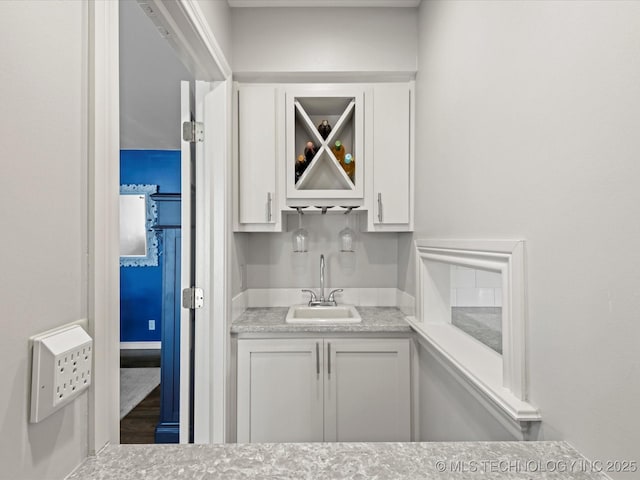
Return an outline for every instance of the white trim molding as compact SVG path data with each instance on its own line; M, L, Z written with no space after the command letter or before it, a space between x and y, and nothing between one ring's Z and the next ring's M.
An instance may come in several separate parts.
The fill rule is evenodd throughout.
M197 80L216 81L225 80L231 76L232 71L223 51L215 37L197 2L193 0L168 1L164 0L138 0L143 10L156 26L161 34L171 45L180 59Z
M525 285L525 243L521 240L460 240L420 239L415 241L417 285L416 317L409 321L421 338L421 343L445 365L450 372L456 372L454 376L475 394L483 396L483 404L492 406L497 418L508 421L511 431L525 437L530 427L529 422L538 422L541 418L538 410L527 402L526 330ZM450 304L444 300L443 290L449 288L449 284L444 285L439 280L439 273L450 265L483 269L501 273L503 294L502 319L502 356L469 336L450 323Z
M88 176L88 307L89 333L94 339L94 379L89 391L89 454L100 451L107 443L119 444L119 356L120 320L119 233L119 7L118 2L93 1L88 2L88 38L87 67L88 81L87 130Z

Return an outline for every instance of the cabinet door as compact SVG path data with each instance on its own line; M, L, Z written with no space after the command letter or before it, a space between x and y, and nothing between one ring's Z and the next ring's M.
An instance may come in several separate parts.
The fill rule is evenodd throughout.
M308 339L292 339L288 340L238 340L238 442L323 442L323 384L322 369L323 355L322 340Z
M237 171L238 195L237 218L239 230L277 230L280 219L277 175L279 170L277 166L278 130L277 90L274 85L242 85L237 88Z
M410 390L410 344L408 339L325 339L325 441L351 442L356 441L411 441Z
M371 158L373 159L373 169L372 190L369 203L370 213L370 229L389 230L412 230L412 196L413 198L411 131L413 123L411 119L411 83L377 84L373 89L372 144Z

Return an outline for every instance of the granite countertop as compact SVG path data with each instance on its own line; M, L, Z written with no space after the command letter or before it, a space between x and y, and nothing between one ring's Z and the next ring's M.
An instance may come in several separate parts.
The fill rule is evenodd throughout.
M232 334L255 333L311 333L348 332L357 333L361 332L380 333L387 333L391 332L408 333L412 332L410 325L406 322L404 314L397 307L356 307L362 318L362 322L358 324L329 324L325 325L311 324L288 324L284 322L289 307L267 307L263 308L249 308L237 319L232 324L230 330Z
M90 457L69 476L66 480L109 480L182 479L186 480L221 479L372 479L382 480L413 479L547 479L580 480L608 478L565 442L431 442L427 443L330 443L264 444L170 445L130 445L108 446L95 457Z

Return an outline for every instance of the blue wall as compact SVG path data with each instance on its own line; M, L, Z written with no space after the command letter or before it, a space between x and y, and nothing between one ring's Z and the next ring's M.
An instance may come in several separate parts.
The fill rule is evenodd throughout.
M162 267L163 257L161 252L158 267L120 267L120 303L121 329L120 340L125 342L160 341L161 337L162 293ZM151 184L158 185L158 193L180 193L180 151L132 150L121 150L120 155L120 184ZM148 328L148 320L156 320L155 330L151 331Z

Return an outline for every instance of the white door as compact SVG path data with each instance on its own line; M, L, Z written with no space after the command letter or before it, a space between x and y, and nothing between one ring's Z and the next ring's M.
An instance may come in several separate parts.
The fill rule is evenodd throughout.
M238 109L238 165L239 205L238 220L240 224L272 225L277 228L280 220L276 195L278 154L277 147L277 106L276 87L269 85L242 85L237 91Z
M228 291L230 280L227 265L227 236L230 228L229 215L229 170L228 162L230 94L227 81L217 82L195 81L195 89L187 82L181 82L182 124L194 120L202 132L197 131L194 143L182 141L182 224L181 281L182 289L196 287L202 290L202 306L194 310L183 307L181 311L180 396L180 443L207 443L224 442L227 434L226 409L226 369L228 345L225 333L228 314Z
M325 339L325 400L324 404L325 430L324 440L329 442L386 441L411 441L410 380L410 344L408 339Z
M409 86L405 83L396 84L381 84L374 87L373 100L373 192L375 205L373 219L374 224L408 225L410 221L410 197L411 193L410 180L410 103L411 99Z
M239 340L238 345L238 391L237 438L239 443L248 442L323 442L323 339L288 339L286 340Z

